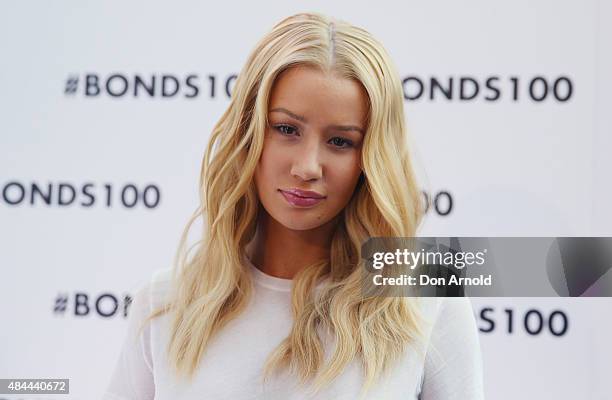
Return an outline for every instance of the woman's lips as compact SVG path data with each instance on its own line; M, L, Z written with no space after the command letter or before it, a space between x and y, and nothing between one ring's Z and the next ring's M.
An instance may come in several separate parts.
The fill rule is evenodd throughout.
M295 191L287 191L279 189L279 190L289 204L298 207L311 207L319 203L325 199L325 196L316 195L319 197L303 197L296 194Z

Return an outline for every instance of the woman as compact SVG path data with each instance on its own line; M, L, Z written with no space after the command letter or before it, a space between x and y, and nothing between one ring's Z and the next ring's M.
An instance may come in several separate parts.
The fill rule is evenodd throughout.
M373 236L414 236L420 220L419 195L407 150L402 88L397 73L382 46L364 30L317 14L299 14L281 21L257 45L237 79L230 105L214 128L203 161L200 184L202 204L185 229L172 275L163 270L135 295L129 320L129 333L105 399L417 399L482 399L482 375L478 339L471 307L467 299L384 297L363 297L361 289L361 244ZM185 245L190 226L199 217L204 223L203 238L192 253Z

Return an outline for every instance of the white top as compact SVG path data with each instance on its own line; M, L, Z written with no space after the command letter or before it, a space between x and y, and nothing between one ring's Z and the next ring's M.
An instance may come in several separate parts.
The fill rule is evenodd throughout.
M245 259L254 279L254 294L245 311L225 327L210 343L191 383L178 383L171 374L165 351L170 332L169 317L164 315L155 319L143 329L143 334L136 338L138 325L145 315L162 304L169 287L170 270L159 270L153 275L150 284L143 286L134 296L128 318L127 335L103 400L184 400L225 399L230 400L253 399L288 400L309 399L357 399L362 385L361 368L358 359L349 364L340 376L314 396L305 389L298 387L295 378L287 374L276 375L265 385L260 382L262 368L268 355L289 334L292 323L290 293L292 281L267 275ZM385 380L374 385L367 393L367 399L476 400L483 399L482 361L477 328L469 298L424 298L414 299L421 304L424 315L432 322L427 330L429 339L425 360L412 349L395 367Z

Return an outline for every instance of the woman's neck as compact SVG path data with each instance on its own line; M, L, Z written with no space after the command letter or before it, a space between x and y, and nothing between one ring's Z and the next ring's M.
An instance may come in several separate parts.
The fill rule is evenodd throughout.
M336 218L317 228L306 230L292 230L279 223L263 211L258 219L256 233L253 239L246 247L247 256L256 267L268 275L286 279L292 279L303 268L317 261L329 258L331 240L337 224Z

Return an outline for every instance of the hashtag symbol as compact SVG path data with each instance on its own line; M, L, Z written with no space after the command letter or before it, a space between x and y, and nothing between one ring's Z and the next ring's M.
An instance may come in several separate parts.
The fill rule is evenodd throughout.
M65 92L66 95L73 95L77 92L78 82L78 75L72 75L71 77L70 75L66 81Z
M60 294L56 297L55 302L54 311L56 314L60 314L66 311L68 299L68 296L65 294Z

